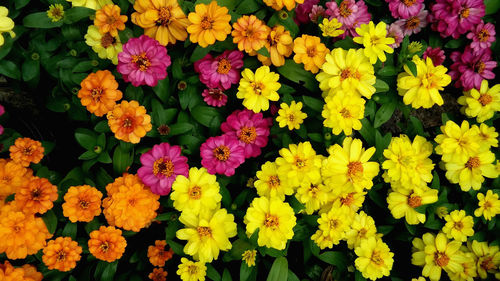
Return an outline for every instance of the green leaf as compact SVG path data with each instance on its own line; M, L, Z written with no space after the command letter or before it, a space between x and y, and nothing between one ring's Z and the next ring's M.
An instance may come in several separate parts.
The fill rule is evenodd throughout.
M195 62L201 59L207 55L210 51L211 49L208 47L205 48L198 45L194 50L190 58L191 63L192 62Z
M87 151L85 152L78 157L79 160L90 160L96 158L97 158L98 154L93 151Z
M251 275L253 270L256 267L248 267L248 266L245 261L243 261L241 262L240 271L240 281L247 281Z
M226 267L223 272L222 279L222 281L232 281L232 279L228 269Z
M367 118L363 118L361 121L362 125L362 127L359 131L359 132L361 135L370 146L373 146L375 143L375 130Z
M346 37L346 38L335 42L334 45L335 48L341 48L346 50L353 49L358 49L359 47L360 46L356 44L351 37Z
M153 87L153 90L160 100L161 101L165 103L170 95L169 86L169 79L167 76L165 79L161 80L158 82L157 86Z
M459 48L465 44L465 40L462 38L458 38L460 39L453 39L448 41L444 46L446 48L452 49L456 49Z
M192 124L188 123L175 123L177 124L172 124L170 127L170 131L169 135L172 136L184 134L192 130L194 127Z
M103 268L102 275L99 277L95 276L97 279L98 277L100 281L113 281L114 279L114 275L115 275L118 264L118 261L115 261L111 263L101 261L98 263L105 263L104 270Z
M278 72L285 78L297 83L302 84L301 81L302 81L304 87L311 91L317 91L318 83L314 77L312 73L309 72L304 69L302 64L297 64L292 59L285 60L285 65L278 67Z
M93 61L81 61L72 68L72 71L73 73L86 72L90 71L94 66L92 62Z
M31 0L15 0L15 5L17 10L21 9L22 8L27 5L30 1Z
M408 61L407 60L406 65L413 75L414 76L416 77L417 75L417 68L414 62L412 61Z
M96 134L92 131L84 128L77 128L75 132L75 137L78 143L84 148L90 151L93 151L93 149L97 142L97 138Z
M206 267L207 267L206 276L212 280L215 281L219 281L221 280L221 276L220 275L217 271L211 264L207 264Z
M306 105L313 110L317 112L321 112L325 103L322 100L308 96L304 95L305 96L302 96L304 104Z
M266 281L278 281L287 280L288 278L288 262L286 258L284 257L278 257L274 261Z
M128 167L132 164L133 160L133 152L125 151L121 146L117 146L114 151L113 156L113 168L116 174L121 174L126 171Z
M105 120L99 122L95 125L94 130L99 133L103 133L110 132L110 127L109 129L108 122Z
M30 57L23 62L22 69L22 76L24 81L29 81L40 75L40 62L37 60L32 60Z
M367 280L362 276L362 273L357 270L355 272L355 281L363 281Z
M334 265L336 266L338 270L345 270L348 261L346 256L342 252L336 251L328 251L323 253L317 258L329 264Z
M391 118L394 111L396 107L396 103L390 102L392 103L387 103L382 105L376 113L375 115L374 122L374 128L377 128L388 121Z
M288 277L287 281L300 281L300 280L296 275L296 274L289 269L288 272Z
M256 11L260 8L260 6L258 2L254 0L242 0L236 9L236 13L241 15L244 14L248 14L252 13Z
M49 233L54 234L55 231L57 227L57 217L54 212L53 210L48 210L42 217L43 221L44 221Z
M36 12L38 13L34 13L27 16L23 19L23 24L25 27L34 28L52 28L59 27L63 25L63 21L52 22L52 20L48 17L46 12Z
M249 239L251 244L255 246L258 246L258 241L259 229L257 228L250 237Z
M496 0L484 0L485 8L485 14L487 15L491 15L496 13L500 8L500 1Z
M268 49L265 47L263 47L257 51L257 53L262 55L266 57L270 57L270 55Z
M398 74L398 70L395 66L389 65L387 65L380 69L377 73L378 74L382 76L394 76ZM377 81L379 81L378 79Z
M62 236L70 237L74 240L76 239L77 229L77 224L75 223L68 222L63 229L62 234L61 232Z
M199 123L206 127L219 127L220 123L221 123L221 117L217 110L215 108L206 106L196 106L191 112L192 117Z
M375 93L384 92L390 91L389 90L389 85L384 81L380 79L376 79L376 81L374 85L373 85L375 88L376 89Z
M3 58L0 62L0 74L2 74L10 78L18 80L21 78L21 74L20 70L17 65L13 62L8 60L3 60Z
M85 18L89 18L90 16L95 14L95 10L93 9L88 8L84 7L74 7L69 9L64 12L64 23L69 24L77 22Z
M105 152L100 153L97 159L100 162L106 164L112 163L112 160L108 152L107 151L103 151Z

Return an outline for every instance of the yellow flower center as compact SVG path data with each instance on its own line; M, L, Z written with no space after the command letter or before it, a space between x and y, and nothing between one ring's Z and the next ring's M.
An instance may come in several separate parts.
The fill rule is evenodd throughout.
M349 78L354 78L358 80L361 78L361 74L356 70L357 71L351 71L350 67L342 70L340 76L340 80L342 81Z
M311 58L316 56L317 52L316 47L309 47L311 48L307 48L306 52L309 57L311 57Z
M253 89L256 95L261 95L262 91L264 87L265 86L261 83L252 82L250 85Z
M246 126L242 128L238 137L239 139L240 140L247 144L253 143L255 140L257 136L255 127L246 127Z
M201 21L201 25L200 23L202 29L207 30L212 28L213 19L212 21L208 16L204 16Z
M212 231L210 227L198 227L197 230L198 234L203 238L204 237L211 237L212 235Z
M333 230L334 229L336 229L339 225L340 224L338 220L339 219L330 219L328 222L329 228Z
M345 119L350 118L352 118L352 116L350 112L347 108L342 108L342 110L340 112L341 116Z
M384 261L379 251L374 250L371 257L371 261L378 266L380 266L384 265Z
M95 88L91 90L91 96L95 103L96 102L100 102L101 96L103 92L103 89L101 88Z
M479 157L470 157L466 164L465 163L465 167L471 170L480 166L480 162Z
M361 238L366 238L366 233L369 231L365 228L361 228L358 233L358 237Z
M192 265L188 266L188 271L190 275L196 275L198 271L198 267L195 265Z
M174 170L174 165L170 159L159 158L154 162L153 167L153 173L156 177L159 173L168 178L169 177L173 174Z
M359 174L362 174L364 170L363 167L362 163L358 161L354 161L356 162L350 162L347 166L348 168L347 175L350 181L352 182L354 178L360 176Z
M218 62L217 72L221 74L227 74L231 69L231 64L229 60L224 58Z
M350 206L354 201L354 192L349 193L346 197L344 197L340 198L340 203L341 201L342 205Z
M265 215L264 226L268 227L269 228L276 229L279 225L279 218L276 216L272 215L268 213L266 214Z
M295 156L295 166L300 169L301 168L305 167L306 165L306 160L299 158L301 157Z
M461 10L460 13L460 18L468 18L470 14L470 10L469 8L465 8Z
M419 196L414 195L410 195L408 198L407 202L410 207L415 208L416 208L422 205L422 198Z
M90 205L88 201L81 199L80 198L79 205L81 209L87 209L89 206Z
M202 194L201 189L199 186L194 186L189 190L188 194L191 199L196 200L200 199Z
M454 228L460 231L461 230L465 227L464 226L462 222L460 221L454 223Z
M145 52L140 53L142 54L136 55L132 55L132 63L135 63L137 67L138 67L140 71L146 71L151 65L151 63Z
M159 14L159 17L155 24L159 25L164 26L164 27L169 25L171 20L171 14L172 6L168 6L166 7L161 7L158 14Z
M412 30L418 27L420 23L420 18L419 20L418 16L414 16L407 20L405 24L406 29Z
M230 151L228 147L223 145L221 145L219 146L213 150L213 153L216 159L220 161L227 161L230 155Z
M483 28L484 29L481 29L477 35L478 38L480 42L484 42L488 40L490 35L488 30Z
M478 100L481 104L483 106L485 106L492 102L493 100L492 96L488 94L484 94L480 95L480 96Z
M109 243L106 241L104 241L100 246L100 250L105 253L109 250Z
M109 33L105 33L101 38L101 45L105 48L107 48L112 45L116 42L116 39Z
M448 265L450 258L445 254L447 253L441 252L436 252L434 255L434 262L440 267L444 267Z
M352 10L349 9L347 1L344 1L340 4L339 9L340 16L345 18L351 15L352 14Z
M495 265L492 260L493 260L493 256L489 256L485 258L484 258L480 265L481 267L482 268L487 271L495 269Z
M486 210L490 209L493 205L490 201L485 201L483 205L483 209Z
M272 188L278 188L280 184L280 180L278 176L276 175L272 175L274 176L270 176L268 183L269 187Z
M311 184L309 188L309 190L311 197L315 198L316 197L319 190L318 185Z
M417 0L401 0L402 3L408 7L410 7L414 5L416 1Z
M61 250L57 252L56 257L57 262L65 261L66 257L66 252L62 250Z
M425 88L430 89L438 87L438 83L440 78L436 76L432 73L427 73L422 76L422 84Z

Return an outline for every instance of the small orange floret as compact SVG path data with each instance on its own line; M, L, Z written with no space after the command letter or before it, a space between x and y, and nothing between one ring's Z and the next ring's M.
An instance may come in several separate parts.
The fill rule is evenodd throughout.
M149 279L153 280L154 281L166 281L167 271L161 268L154 268L152 273L151 273L148 275Z
M75 240L74 242L70 237L59 237L54 240L49 241L46 246L43 250L43 254L42 259L44 263L50 270L55 269L65 272L70 270L76 267L76 262L81 259L82 248L78 244Z
M110 4L106 5L99 10L97 10L94 21L94 25L98 27L101 34L109 33L113 36L118 36L118 30L125 30L125 23L129 18L125 15L120 15L121 10L119 6Z
M233 37L233 43L237 44L240 51L244 51L243 50L251 55L256 55L258 50L265 46L269 34L271 30L268 26L254 15L249 16L245 15L238 19L233 25L233 30L231 34Z
M23 212L28 213L36 213L43 214L49 210L53 208L53 203L58 197L57 186L53 185L47 179L43 178L35 177L31 177L27 182L19 188L15 196L15 202Z
M127 244L125 239L122 235L122 231L112 226L107 227L102 226L97 230L90 232L90 238L88 242L89 251L93 255L98 259L103 260L108 262L112 262L120 258L124 254L125 250Z
M156 240L154 245L149 246L147 255L149 259L149 260L153 266L163 267L165 264L165 262L171 259L173 255L173 250L171 249L170 248L167 252L165 248L167 244L165 240Z
M118 88L118 84L113 75L109 70L100 70L95 73L89 74L80 84L81 88L78 93L78 98L80 98L82 105L86 107L89 112L93 113L97 116L102 116L113 110L117 101L121 99L123 95L121 91Z
M0 208L5 204L5 199L10 195L16 193L20 186L24 185L32 176L32 171L13 161L5 159L0 159Z
M112 132L115 133L115 137L126 142L139 143L140 139L146 135L146 133L152 129L151 121L151 117L147 114L144 106L140 106L137 101L122 101L121 103L116 105L112 111L108 112L107 116L108 120L108 124Z
M44 148L41 143L41 142L33 140L29 138L17 138L14 144L9 149L10 153L10 157L13 161L18 163L25 167L27 167L32 163L36 164L40 162L44 155Z
M67 192L64 196L64 201L66 201L62 204L63 212L64 217L68 217L71 222L89 222L93 220L95 216L100 215L101 211L101 200L103 195L100 191L95 188L88 185L84 185L80 186L73 186L69 188Z

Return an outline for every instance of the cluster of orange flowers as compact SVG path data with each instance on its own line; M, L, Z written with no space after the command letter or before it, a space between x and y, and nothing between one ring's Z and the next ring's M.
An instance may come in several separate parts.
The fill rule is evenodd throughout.
M151 264L159 268L154 268L152 273L149 274L149 278L154 281L166 281L167 272L161 267L165 267L165 262L171 259L174 253L171 248L167 251L165 247L167 244L165 240L156 240L154 245L149 246L147 255Z

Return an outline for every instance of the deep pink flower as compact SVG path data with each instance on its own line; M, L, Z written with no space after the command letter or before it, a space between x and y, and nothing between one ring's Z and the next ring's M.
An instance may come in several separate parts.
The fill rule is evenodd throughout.
M161 195L167 195L170 193L172 184L178 175L188 176L189 167L187 163L187 158L181 155L181 147L176 145L170 146L167 142L152 146L154 147L147 152L141 155L140 160L142 164L142 167L138 169L137 174L141 179L144 184L150 187L153 193Z
M211 174L223 174L227 176L231 176L235 174L235 169L245 161L244 148L239 144L239 140L237 138L227 135L221 135L223 136L211 137L204 143L200 146L201 163L207 170Z
M424 0L384 0L389 4L389 8L393 17L395 18L408 19L408 18L416 16L422 8Z
M462 34L464 34L472 29L481 22L481 17L485 16L485 6L482 0L436 0L436 4L431 7L433 22L432 28L440 33L442 37L451 36L456 39Z
M341 38L345 38L346 36L350 36L354 37L358 35L355 30L358 27L362 24L367 24L371 19L371 15L368 11L367 7L363 0L356 1L354 0L344 0L338 6L335 0L327 3L326 4L327 9L325 14L328 15L330 20L336 17L338 21L342 23L341 29L345 30L345 33L339 36Z
M409 35L420 33L421 29L427 26L427 21L428 11L424 9L422 9L418 14L409 18L405 19L400 19L393 23L393 24L398 25L401 29L403 33L403 36L411 36Z
M453 80L456 80L455 85L457 87L463 87L465 92L473 88L480 89L481 81L484 79L490 80L495 78L495 74L491 70L497 66L497 62L491 60L491 49L483 49L479 52L474 53L471 47L467 46L464 51L464 53L454 52L450 55L451 60L455 62L450 67L451 70L449 74Z
M221 129L225 134L238 139L240 144L244 149L245 158L256 157L261 154L261 148L267 146L268 138L270 131L269 129L272 124L272 118L263 118L262 113L255 113L252 111L246 109L242 111L237 110L227 117L226 122L221 124Z
M4 107L0 104L0 116L2 116L5 112L5 111ZM4 131L4 129L2 125L0 125L0 135L2 135Z
M312 8L310 14L309 12L309 17L312 22L314 23L318 23L319 17L324 17L325 13L325 9L321 6L317 5L314 5Z
M196 62L195 63L195 69L200 75L200 81L210 88L219 88L225 90L229 89L232 84L237 84L240 79L240 70L243 66L243 52L236 50L231 51L227 50L226 51L214 59L209 53L202 59Z
M144 35L143 35L138 38L130 38L127 43L123 45L123 51L118 54L118 64L117 69L123 76L125 82L131 82L133 86L147 85L153 87L157 85L158 81L164 79L167 75L167 68L171 63L170 57L167 53L167 49L156 40Z
M227 96L221 89L215 88L211 88L209 89L205 89L202 93L203 98L204 96L204 100L208 105L216 107L220 107L224 106L227 102Z
M470 45L474 52L479 52L483 49L490 48L493 41L495 41L495 37L496 33L494 24L481 22L481 23L473 28L472 31L467 34L467 38L474 40Z
M301 4L297 5L295 9L295 16L294 21L298 24L307 23L310 21L309 14L312 10L313 6L318 4L320 0L303 0L305 1Z
M444 51L440 48L439 47L433 48L429 46L425 51L423 54L424 61L427 57L431 58L432 61L435 67L436 66L440 65L443 63L445 59L445 55Z
M395 43L391 44L390 47L394 48L398 48L403 40L404 38L403 32L400 26L394 23L390 24L392 25L387 25L387 37L391 37L395 39Z

